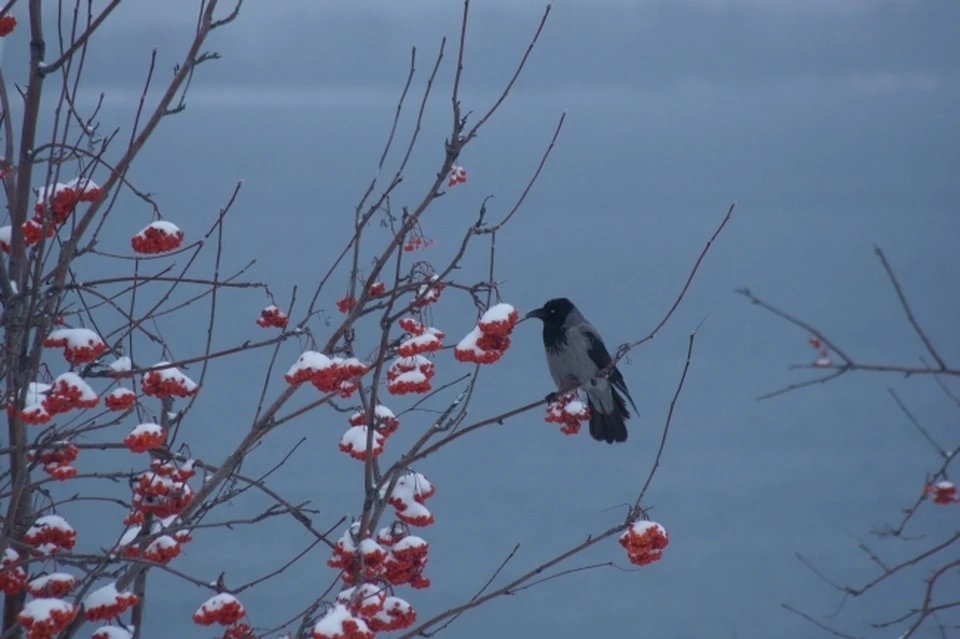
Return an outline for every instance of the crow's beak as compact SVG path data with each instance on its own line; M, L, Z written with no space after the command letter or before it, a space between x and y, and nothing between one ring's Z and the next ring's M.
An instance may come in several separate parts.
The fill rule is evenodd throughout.
M545 312L543 308L538 308L527 313L525 317L526 319L535 318L543 320L545 316Z

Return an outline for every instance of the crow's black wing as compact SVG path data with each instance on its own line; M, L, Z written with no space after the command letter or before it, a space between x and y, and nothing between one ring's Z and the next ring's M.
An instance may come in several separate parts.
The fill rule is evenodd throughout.
M602 369L609 365L612 359L605 345L600 337L594 331L584 328L583 333L588 339L590 345L588 350L588 354L592 362L600 369ZM623 392L633 407L635 412L639 412L628 390L623 376L616 366L608 377L614 387Z

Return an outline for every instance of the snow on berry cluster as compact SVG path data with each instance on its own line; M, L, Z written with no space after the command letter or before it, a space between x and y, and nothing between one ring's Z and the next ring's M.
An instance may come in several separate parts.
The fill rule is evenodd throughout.
M309 350L301 354L297 360L289 369L283 378L289 385L298 385L309 381L321 392L326 393L338 392L342 398L348 398L356 391L359 386L358 378L367 373L368 367L356 358L329 357L320 352Z
M55 514L40 516L28 530L23 538L24 543L33 547L31 553L35 556L46 556L53 555L63 550L72 550L75 546L77 533L63 517Z
M25 245L29 247L40 241L43 237L50 238L56 234L59 227L63 225L81 202L97 202L102 196L102 190L88 178L77 178L66 183L57 183L53 187L37 189L38 199L34 206L34 217L20 225ZM5 226L0 229L0 249L9 254L12 232L11 226ZM0 18L0 31L2 31L2 21L10 17Z
M951 481L943 480L931 485L925 485L924 494L931 497L934 504L941 505L946 505L956 503L960 503L960 498L956 487Z
M195 396L199 390L199 386L179 369L168 362L163 361L156 364L147 372L143 375L142 384L142 390L145 395L160 398L174 396L183 398Z
M52 448L48 450L41 450L37 453L32 452L28 453L28 461L40 460L44 472L58 480L63 481L75 477L78 471L73 465L79 454L78 447L66 441L57 441L51 443Z
M131 247L137 254L151 255L169 252L179 248L184 238L184 232L176 225L168 221L161 220L153 222L144 228L131 238Z
M418 527L424 527L434 523L434 517L425 505L426 500L433 496L436 490L433 484L422 474L413 471L409 471L397 478L396 483L388 498L387 493L389 486L384 486L381 490L381 499L386 499L389 504L394 507L396 519L404 523Z
M631 563L640 566L646 565L662 558L663 549L670 543L667 532L663 526L656 522L639 520L631 525L619 538L619 544L626 549L628 558Z
M451 168L448 181L448 187L454 187L455 185L465 183L467 180L467 176L466 169L459 165L454 164Z
M428 393L431 389L431 381L435 374L435 363L420 354L407 357L396 358L391 364L387 371L387 390L391 395L419 394Z
M428 559L429 544L419 536L410 534L405 524L397 522L380 530L375 537L368 535L359 540L359 522L354 522L335 544L331 557L327 562L330 567L341 570L341 578L347 586L356 585L358 576L361 584L375 584L394 586L408 585L416 589L428 588L431 581L422 575Z
M224 592L212 596L203 603L192 616L193 621L198 625L207 626L218 624L225 627L222 637L224 639L243 639L248 636L252 629L250 625L241 621L247 613L243 605L234 595Z
M370 437L370 455L375 458L382 453L385 441L399 426L399 421L390 409L379 404L374 411L374 422L371 426L363 410L356 412L349 419L350 427L343 435L339 443L339 449L343 452L358 460L363 461L367 460L367 442ZM372 436L368 435L368 431L372 425L373 430Z
M578 392L574 390L560 395L547 405L545 422L560 424L562 433L568 435L574 435L580 432L582 423L590 420L590 408L578 396Z
M44 341L43 346L47 348L64 348L63 354L66 361L72 365L83 364L95 361L99 356L107 350L106 344L94 331L84 328L63 328L52 331Z
M510 345L510 335L519 318L519 312L512 306L505 303L500 303L489 308L483 315L475 328L457 344L454 350L454 357L459 361L480 364L491 364L499 360Z
M289 322L288 316L284 313L275 305L270 305L263 309L260 316L256 321L257 325L264 328L273 327L285 329Z
M161 518L176 516L189 505L193 497L193 491L188 482L195 473L191 461L178 467L173 464L154 460L151 463L151 470L141 473L132 484L132 506L134 510Z

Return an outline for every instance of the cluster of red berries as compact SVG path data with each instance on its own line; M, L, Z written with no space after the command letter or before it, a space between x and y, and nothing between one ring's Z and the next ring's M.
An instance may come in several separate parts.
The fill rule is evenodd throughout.
M426 500L433 496L436 491L435 487L424 475L411 471L399 477L387 502L396 509L395 515L398 520L407 524L418 527L423 527L433 524L435 520L432 514L425 505ZM382 498L386 497L387 486L382 489L381 494Z
M145 395L160 398L175 396L183 398L194 396L199 390L199 386L176 367L168 366L169 362L160 362L143 376L142 383L142 390ZM155 368L161 366L167 366L164 368Z
M11 15L7 15L0 18L0 37L4 37L13 32L17 24L17 21L15 17Z
M28 577L24 569L20 566L16 566L21 560L19 553L8 547L4 552L0 561L0 591L7 595L16 595L23 589Z
M399 427L399 421L393 412L387 407L379 404L374 411L374 426L383 436L388 436L395 432ZM362 411L358 411L351 415L348 420L351 426L365 426L369 424L366 414Z
M147 226L131 238L131 246L134 252L148 255L165 253L178 249L184 238L184 233L173 223L166 221L155 221Z
M352 614L344 604L337 604L327 611L323 617L317 621L311 630L311 639L374 639L375 635L363 619Z
M566 435L574 435L579 433L583 422L589 421L591 415L589 406L579 399L576 390L559 395L553 402L547 404L545 422L561 424L561 432Z
M44 189L34 207L34 217L21 225L25 246L30 246L40 241L42 237L51 238L56 234L58 226L63 225L81 202L94 202L102 198L102 191L91 180L78 178L66 184L57 184L50 189ZM49 212L49 218L45 221L44 216L45 212Z
M50 639L59 635L76 617L76 606L60 599L46 598L32 600L25 605L17 618L19 624L27 630L26 639Z
M831 367L832 363L829 357L829 351L823 344L821 339L814 335L809 338L808 342L814 350L819 354L813 365L814 367L823 368Z
M458 361L479 364L491 364L499 360L511 344L509 336L519 319L519 314L513 306L505 303L500 303L489 308L483 315L477 325L454 349L454 356Z
M154 423L145 423L137 426L124 438L123 442L132 453L139 454L144 453L152 449L161 447L166 440L167 433L163 427Z
M437 302L441 294L445 287L444 283L439 281L439 275L435 274L429 278L427 283L420 285L415 296L414 300L411 305L415 308L423 308L433 303Z
M120 387L107 394L104 398L104 404L107 409L111 411L124 411L129 409L136 403L136 394L130 389Z
M68 372L60 375L53 383L42 402L44 409L51 415L62 414L74 409L95 408L99 402L99 398L90 386L76 373Z
M386 284L381 281L377 281L370 285L367 291L369 297L374 298L378 297L382 295L386 292Z
M408 584L414 588L429 588L430 580L423 577L422 572L427 562L429 546L422 538L408 534L402 524L395 524L379 531L375 539L368 536L357 542L359 522L354 522L335 544L331 558L327 562L329 566L343 571L342 578L346 584L353 585L355 568L359 570L361 579L365 581L375 581L381 579L394 586Z
M38 577L26 584L26 589L31 596L38 598L57 598L65 596L75 587L77 580L75 576L65 573L55 573Z
M263 309L260 316L256 321L257 325L264 328L270 327L274 327L282 329L286 328L289 322L288 316L284 313L275 305L270 305Z
M426 327L415 319L410 317L399 319L399 326L412 337L402 341L396 353L402 357L408 357L438 351L443 347L442 341L446 335L441 331L432 327Z
M448 187L452 187L457 184L461 184L467 182L467 175L464 167L455 164L451 168L448 183Z
M91 639L132 639L133 635L130 631L123 627L110 625L104 625L94 631L91 636Z
M132 486L133 493L132 504L133 508L147 514L151 513L160 518L171 517L178 514L192 501L193 492L186 480L192 475L192 470L185 473L183 468L176 470L174 466L174 471L169 474L162 468L141 473Z
M63 481L76 476L78 470L71 465L78 458L79 450L75 445L64 442L54 442L56 447L39 453L39 460L43 467L44 472L58 480ZM33 453L28 453L28 459L32 462L35 458Z
M66 328L53 330L43 343L44 348L63 348L66 361L72 365L88 363L97 359L107 348L106 344L94 331L84 328Z
M411 252L420 249L424 249L428 248L433 244L433 240L427 238L419 233L410 235L408 240L404 243L403 250L406 252Z
M311 383L321 392L326 393L337 392L345 399L350 397L360 385L357 379L367 373L368 367L356 358L342 358L338 357L330 358L323 354L315 351L305 351L290 368L284 377L288 384L295 385L307 382Z
M193 621L199 625L208 626L216 623L225 626L232 626L246 616L246 610L237 598L228 593L220 593L210 598L200 606L192 616Z
M115 583L111 583L93 592L83 600L83 611L85 618L89 621L109 620L119 616L138 602L139 598L136 594L118 591Z
M33 554L38 556L55 554L61 550L72 550L76 544L77 533L64 518L58 515L47 515L38 518L28 530L23 539L24 543L34 547Z
M431 381L435 374L435 364L421 355L415 355L396 359L387 370L387 391L394 395L402 395L410 393L425 393L431 391Z
M665 528L657 523L649 521L636 521L619 538L619 544L626 549L629 561L634 565L642 566L661 559L663 550L670 543Z
M358 302L355 298L348 296L344 296L344 297L337 299L335 303L340 313L345 314L349 313L357 306Z
M360 461L365 461L369 458L375 458L383 452L384 446L385 436L378 431L374 431L370 437L370 442L369 453L367 444L368 438L368 426L364 425L351 426L342 436L338 446L341 451Z
M941 505L945 505L953 503L960 503L956 486L949 481L944 480L932 485L926 485L924 489L924 494L928 496L932 494L932 500L934 504Z

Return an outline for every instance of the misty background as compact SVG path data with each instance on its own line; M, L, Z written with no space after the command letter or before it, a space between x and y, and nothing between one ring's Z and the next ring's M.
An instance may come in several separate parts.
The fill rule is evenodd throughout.
M930 379L858 374L761 402L755 397L809 377L786 366L814 360L805 333L752 306L733 291L740 286L813 323L860 362L915 364L924 352L872 250L883 247L921 323L946 360L956 362L960 223L960 7L940 1L559 0L514 91L460 158L470 179L434 202L423 222L435 245L417 257L445 266L487 194L492 220L509 212L545 150L561 113L568 113L557 146L521 210L498 237L496 272L504 299L524 312L555 296L570 296L611 346L646 335L669 308L700 251L733 200L738 206L671 322L620 366L641 412L630 421L630 441L614 448L581 436L564 437L535 410L459 441L414 467L438 486L430 505L438 523L417 532L430 542L429 591L399 590L424 619L471 598L519 540L522 548L493 586L510 580L620 520L649 472L692 329L704 319L661 466L645 503L671 535L663 560L637 570L602 568L559 578L468 612L444 633L455 638L583 635L807 639L824 633L781 608L783 601L857 637L891 637L896 631L869 627L920 604L927 564L836 610L841 596L793 557L800 552L837 583L858 587L879 573L857 544L861 538L891 564L947 537L956 528L956 512L926 504L915 520L916 542L876 539L869 530L897 521L939 459L892 401L886 388L893 386L927 428L949 447L955 444L957 410ZM417 148L393 206L418 203L442 161L462 3L434 1L291 2L247 2L235 24L216 30L207 43L224 58L198 68L183 113L165 119L129 175L192 240L204 234L240 179L244 185L228 219L223 274L257 260L244 279L268 282L281 307L299 284L299 310L348 237L356 204L375 170L408 69L411 46L417 46L417 73L386 170L395 171L442 36L450 38ZM122 3L89 48L78 107L91 113L102 92L101 129L128 135L154 47L158 56L155 86L160 91L192 39L196 2ZM307 437L269 484L292 503L312 498L320 530L362 507L362 465L336 450L347 416L321 410L271 433L243 466L248 477L268 470ZM462 91L464 109L482 113L495 100L529 42L545 6L538 1L473 0ZM252 421L269 352L259 351L215 362L182 434L196 456L216 464L240 441ZM237 531L198 531L172 566L212 582L223 569L236 585L272 571L312 541L295 522L276 519ZM537 325L522 324L504 360L481 373L470 422L537 400L551 390ZM319 548L277 578L240 595L256 627L276 626L305 608L334 576ZM188 617L211 593L152 571L144 637L209 636ZM227 291L219 301L215 350L264 336L253 322L267 301L261 293ZM61 511L79 531L79 550L95 551L120 532L121 510L75 503ZM160 322L176 358L202 353L208 308L204 303ZM152 220L148 204L124 194L101 241L101 250L128 253L130 236ZM449 289L434 308L434 324L456 341L474 326L473 304ZM24 85L28 47L25 14L6 41L2 63L7 82ZM405 414L383 457L390 460L416 439L433 414ZM579 554L566 568L610 561L631 568L614 539ZM478 240L455 279L466 284L486 278L487 244ZM139 463L122 452L80 455L80 471ZM282 375L301 348L291 340L282 349L267 400L283 389ZM249 494L218 511L221 520L257 512L265 503ZM343 269L322 294L321 304L337 322L334 300L347 290ZM445 353L437 358L438 379L451 379L469 370ZM86 264L85 279L129 266L95 258ZM371 230L370 251L389 240L385 229ZM399 413L413 402L386 396L381 401ZM454 387L430 406L442 410L462 387ZM140 358L161 360L159 348L144 346ZM310 326L322 341L329 331L318 318ZM56 93L48 88L45 117L51 117ZM313 397L303 388L290 407ZM130 423L105 438L121 439Z

